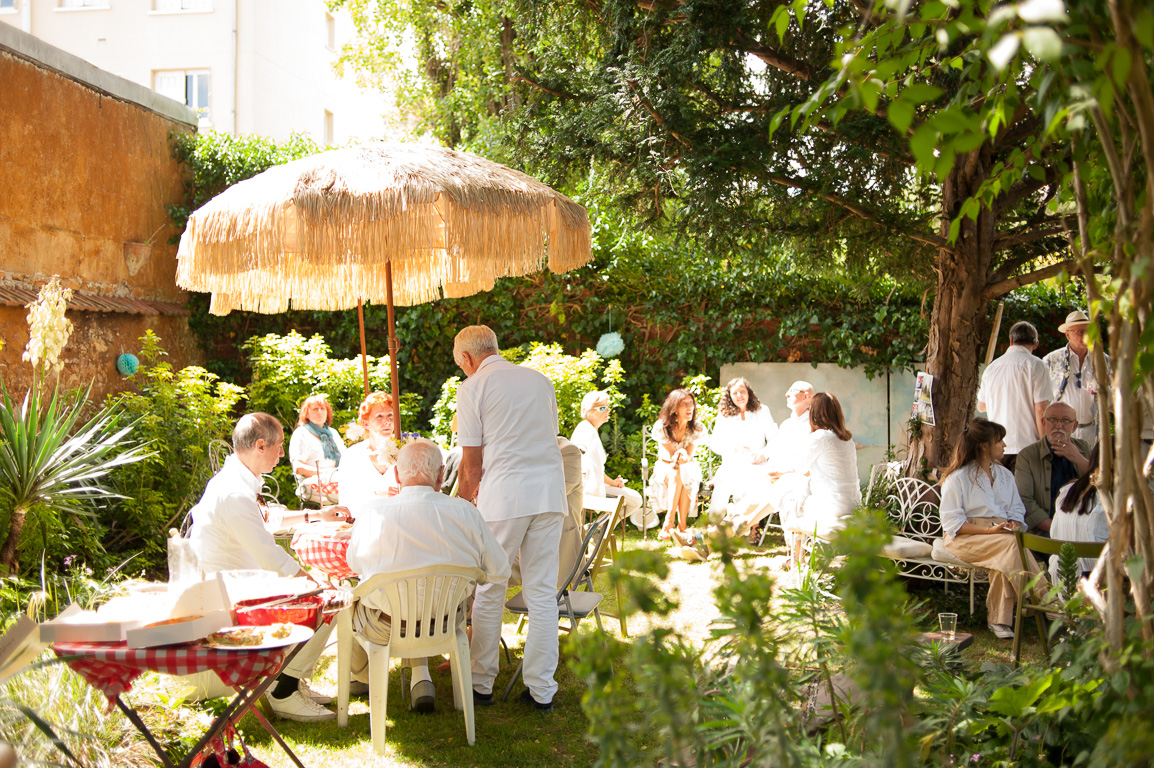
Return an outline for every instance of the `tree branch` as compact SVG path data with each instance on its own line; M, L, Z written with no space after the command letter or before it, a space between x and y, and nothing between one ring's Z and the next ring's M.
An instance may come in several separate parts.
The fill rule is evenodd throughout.
M1079 262L1075 259L1067 259L1053 265L1028 273L987 285L983 292L983 301L990 301L1006 294L1022 286L1032 284L1057 275L1063 271L1071 269Z
M867 207L851 202L831 193L808 184L798 179L784 176L769 174L767 180L780 185L797 189L819 197L843 208L859 218L868 221L882 223L882 218L877 212ZM894 231L915 241L941 249L952 249L946 239L930 233L901 228Z
M1076 221L1074 216L1050 219L998 236L995 240L993 246L995 251L1002 250L1048 237L1064 233L1070 223Z
M734 44L746 52L756 57L769 66L808 82L815 79L815 73L809 65L788 55L775 50L765 45L747 34L743 31L739 31L734 37Z

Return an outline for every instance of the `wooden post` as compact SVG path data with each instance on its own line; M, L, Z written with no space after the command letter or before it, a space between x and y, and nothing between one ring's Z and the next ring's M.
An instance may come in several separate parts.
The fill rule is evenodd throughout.
M391 384L391 393L393 402L394 420L394 436L400 436L402 429L399 401L400 393L397 354L399 347L399 343L395 335L395 325L392 270L390 261L385 264L386 277L388 338L388 346L390 362Z
M358 300L358 315L361 356L363 375L364 390L366 399L370 393L370 386L367 362L367 358L363 304L362 300Z
M989 365L995 357L996 351L997 341L1000 331L1000 325L1002 320L1004 308L1004 300L999 302L985 359L985 364Z

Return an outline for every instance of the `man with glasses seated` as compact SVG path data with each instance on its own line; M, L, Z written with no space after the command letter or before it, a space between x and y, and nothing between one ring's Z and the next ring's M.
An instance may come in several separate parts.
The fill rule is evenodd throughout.
M1030 533L1048 536L1057 498L1062 487L1088 471L1091 446L1087 442L1071 436L1079 423L1074 409L1065 403L1052 403L1046 408L1043 418L1043 438L1020 451L1015 469L1015 477L1020 495L1026 508L1025 520Z

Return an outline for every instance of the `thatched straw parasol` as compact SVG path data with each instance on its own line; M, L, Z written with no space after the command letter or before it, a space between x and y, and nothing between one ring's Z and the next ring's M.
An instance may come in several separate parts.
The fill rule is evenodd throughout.
M325 152L278 166L231 187L191 214L178 251L177 285L185 289L212 293L210 313L224 315L235 308L272 314L291 309L339 310L358 307L366 394L368 381L362 302L386 303L395 422L400 430L398 379L393 307L468 295L492 288L498 277L522 275L547 267L558 274L583 265L590 260L590 228L585 208L521 172L468 153L417 144L377 143Z

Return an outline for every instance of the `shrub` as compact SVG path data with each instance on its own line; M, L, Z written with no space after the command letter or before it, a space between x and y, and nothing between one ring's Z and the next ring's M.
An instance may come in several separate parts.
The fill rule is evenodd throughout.
M141 367L130 379L137 390L113 395L108 400L137 422L132 437L148 445L153 454L135 466L117 471L113 476L113 487L126 498L111 501L102 517L108 529L105 545L113 554L141 550L140 566L153 573L164 573L166 565L166 530L180 522L183 516L200 497L211 474L207 448L213 439L229 440L236 417L235 408L245 396L243 388L219 381L217 376L195 365L176 370L165 360L160 338L150 330L142 338Z

